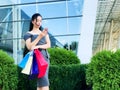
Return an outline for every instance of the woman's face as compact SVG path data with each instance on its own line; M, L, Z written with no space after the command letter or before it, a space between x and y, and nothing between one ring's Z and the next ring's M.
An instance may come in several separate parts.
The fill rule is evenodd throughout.
M39 16L37 18L32 21L34 27L39 28L41 26L42 22L42 18L43 17Z

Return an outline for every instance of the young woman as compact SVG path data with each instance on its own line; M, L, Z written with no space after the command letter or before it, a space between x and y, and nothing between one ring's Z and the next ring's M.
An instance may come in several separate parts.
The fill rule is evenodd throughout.
M43 55L45 59L48 63L49 65L49 55L46 49L49 48L50 48L51 45L48 33L48 29L46 28L42 30L40 30L42 22L42 17L39 13L35 13L32 17L31 19L29 32L27 32L24 36L25 43L28 50L39 49ZM37 83L37 90L49 90L49 85L48 72L49 66L48 66L45 76L41 78L38 78Z

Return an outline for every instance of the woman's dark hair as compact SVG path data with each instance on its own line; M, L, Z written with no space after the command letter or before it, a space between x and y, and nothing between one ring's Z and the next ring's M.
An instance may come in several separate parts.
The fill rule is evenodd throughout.
M29 31L31 31L33 28L33 24L32 22L35 18L37 22L37 18L38 16L42 17L42 15L38 13L34 13L36 14L33 14L31 19L29 27ZM40 26L40 30L43 29L42 26Z
M31 19L29 27L29 31L31 31L33 28L33 24L32 22L35 18L37 22L37 18L38 16L42 17L41 14L37 13L36 13L34 14L33 14ZM27 45L25 45L23 53L23 56L25 56L29 51L26 46ZM42 31L44 29L41 25L39 29L40 30Z

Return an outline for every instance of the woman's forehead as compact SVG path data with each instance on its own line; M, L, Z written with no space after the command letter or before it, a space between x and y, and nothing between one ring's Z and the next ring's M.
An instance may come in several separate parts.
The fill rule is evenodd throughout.
M42 18L43 17L39 16L38 15L37 20L42 20Z
M43 19L41 18L43 17L39 16L32 21L41 21Z

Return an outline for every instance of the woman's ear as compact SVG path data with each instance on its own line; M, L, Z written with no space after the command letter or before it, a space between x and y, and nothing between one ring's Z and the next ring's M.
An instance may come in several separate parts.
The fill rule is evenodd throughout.
M34 24L34 21L32 21L32 24Z

